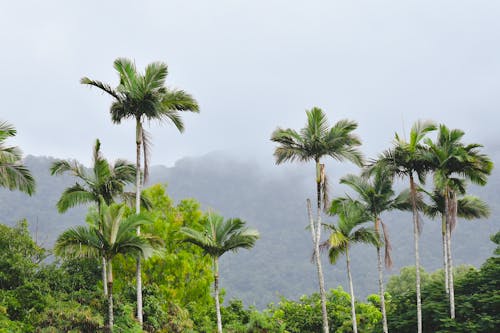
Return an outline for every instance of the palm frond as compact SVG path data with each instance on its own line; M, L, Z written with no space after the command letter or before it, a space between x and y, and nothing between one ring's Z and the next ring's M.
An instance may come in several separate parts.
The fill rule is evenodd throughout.
M87 77L83 77L80 81L81 84L89 85L98 88L103 91L115 98L115 99L120 100L120 96L117 91L107 84L104 83L100 81L95 80L91 80L91 79Z
M97 200L93 193L89 191L80 184L76 183L76 184L72 186L65 189L57 203L58 212L62 213L66 212L70 208L74 207L81 204L86 204L98 201Z

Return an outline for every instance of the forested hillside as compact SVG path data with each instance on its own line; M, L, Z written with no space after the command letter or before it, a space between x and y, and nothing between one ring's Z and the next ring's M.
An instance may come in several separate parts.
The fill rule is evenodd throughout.
M212 209L228 217L239 217L260 231L261 237L252 251L241 251L235 255L221 257L221 286L228 289L226 299L234 297L241 298L247 305L254 304L260 307L277 300L279 295L294 298L315 292L317 285L314 267L311 261L312 249L310 232L306 228L307 222L305 198L314 196L314 170L310 170L310 165L291 167L264 167L255 162L242 161L223 153L212 153L205 156L180 160L171 168L160 166L153 167L149 184L168 183L167 192L177 201L184 198L194 198L202 203L203 209ZM74 179L68 176L49 176L49 167L54 158L29 156L24 161L37 180L37 192L32 198L20 192L10 192L4 189L0 190L0 210L2 214L2 222L11 225L23 218L27 219L34 239L44 247L51 248L57 236L71 225L84 224L86 209L81 207L73 208L64 214L58 214L55 205L64 188L74 183ZM500 228L496 218L500 215L500 195L497 190L500 185L500 173L495 169L486 187L470 190L485 199L492 208L492 215L489 220L459 221L453 240L454 261L457 265L463 263L479 266L490 256L494 246L488 238ZM411 215L403 213L389 213L383 216L388 225L393 247L394 266L391 272L396 275L401 267L414 264L412 237ZM373 248L358 246L353 249L352 265L357 294L362 298L371 293L376 293L376 256ZM421 240L421 256L424 268L430 272L441 267L441 252L440 223L426 220ZM330 266L325 259L324 264L327 288L336 288L340 283L346 289L345 273L342 265ZM328 173L332 175L332 197L343 194L345 188L338 185L337 179L349 171L356 173L358 169L327 162ZM488 146L490 156L497 162L498 151Z

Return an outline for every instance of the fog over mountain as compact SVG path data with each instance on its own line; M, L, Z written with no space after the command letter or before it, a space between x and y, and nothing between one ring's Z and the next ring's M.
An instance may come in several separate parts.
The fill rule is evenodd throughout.
M261 307L272 301L279 301L279 295L296 298L317 290L315 268L311 261L312 247L310 232L306 229L307 221L305 201L307 197L314 198L314 168L312 164L282 165L278 166L264 165L223 152L216 152L198 157L188 157L178 160L173 167L156 166L152 168L150 183L167 183L167 193L177 201L186 198L194 198L200 202L204 210L213 209L228 217L240 217L261 232L261 238L253 249L223 256L221 262L221 286L227 290L227 298L235 297L243 299L246 304L254 304ZM70 176L50 177L48 169L54 158L27 156L26 163L37 179L37 192L32 198L18 192L0 191L0 211L2 215L2 223L12 224L22 218L28 218L32 232L39 243L50 248L58 235L68 227L84 223L86 208L78 207L58 215L55 205L64 188L75 182ZM500 185L500 171L495 169L486 188L471 188L471 191L481 196L492 207L492 216L489 220L459 221L453 238L454 263L479 266L491 253L493 247L488 237L499 229L500 195L497 190ZM405 213L389 213L382 216L388 225L393 245L394 267L390 273L397 273L402 266L414 265L411 216ZM374 249L364 246L356 246L352 252L352 262L354 281L357 294L362 297L376 292L376 257ZM441 267L441 252L440 223L433 221L425 221L421 242L421 259L426 270L434 270ZM325 159L332 186L331 197L343 194L346 189L338 184L338 178L349 172L357 173L357 168ZM324 261L327 288L334 288L340 284L346 287L345 264L343 259L333 266ZM489 152L499 162L500 150L498 146L488 146ZM332 218L325 218L326 223L332 222Z

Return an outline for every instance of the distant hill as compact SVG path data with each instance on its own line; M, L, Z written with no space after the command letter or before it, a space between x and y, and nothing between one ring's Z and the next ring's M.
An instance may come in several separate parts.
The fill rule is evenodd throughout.
M310 232L306 230L307 220L305 202L306 197L314 198L314 170L312 165L263 167L255 162L243 161L223 153L212 153L201 157L180 159L172 168L158 166L152 167L150 183L168 183L167 192L177 201L184 198L194 198L201 202L204 209L211 208L228 217L240 217L261 232L261 237L253 250L223 256L221 262L221 286L227 290L227 298L236 297L243 299L245 303L262 307L272 301L278 301L280 295L296 298L317 290L315 270L311 260L312 249ZM25 162L37 179L37 192L32 198L18 192L0 191L0 210L3 223L12 224L22 218L27 218L34 236L42 246L50 248L59 234L68 227L83 223L86 209L82 207L75 208L62 215L58 213L55 205L62 191L76 181L69 176L51 177L48 170L55 158L28 156ZM500 185L500 173L495 169L487 187L471 189L490 204L493 214L489 220L459 221L453 240L454 263L479 266L492 252L493 246L488 237L500 229L497 219L500 215L500 195L497 190ZM406 213L389 213L384 218L388 225L393 245L394 267L391 273L398 273L400 267L414 264L411 216ZM358 246L352 250L353 273L356 293L362 297L377 291L376 276L376 256L373 248ZM440 224L435 221L426 221L421 238L421 259L426 270L434 270L441 267ZM325 259L324 266L327 288L333 288L340 284L346 287L345 265L342 260L335 266L329 265ZM358 172L349 166L332 163L327 173L333 174L333 195L341 195L345 189L337 185L336 179L348 172ZM496 149L495 156L499 156L500 149Z

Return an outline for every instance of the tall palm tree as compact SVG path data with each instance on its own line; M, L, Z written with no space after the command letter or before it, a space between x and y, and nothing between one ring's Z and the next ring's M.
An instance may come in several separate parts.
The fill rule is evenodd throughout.
M326 115L320 108L315 107L310 110L306 110L307 118L306 126L298 132L292 129L286 129L278 128L272 133L271 140L278 144L274 153L276 164L298 161L303 162L314 161L316 169L316 189L317 199L316 206L317 210L315 223L313 220L313 216L309 199L307 201L308 214L314 248L314 255L318 277L322 309L323 329L324 333L329 332L326 304L326 295L323 274L319 252L319 246L321 235L321 215L322 207L328 204L327 184L324 166L321 162L321 158L329 156L339 161L348 160L360 166L363 164L363 156L357 147L361 144L359 138L352 133L357 127L357 123L349 120L341 120L329 127Z
M5 141L9 138L15 136L17 132L14 127L6 122L0 122L0 187L8 188L10 190L19 190L28 194L31 195L35 192L35 181L29 170L26 168L22 162L22 152L18 147L12 146L6 146Z
M222 326L220 310L219 295L219 277L218 262L220 257L228 251L236 252L241 248L249 249L253 247L256 241L260 237L257 230L245 228L245 222L237 218L224 221L223 217L213 213L209 213L207 219L204 230L201 231L186 227L181 228L181 232L185 237L184 241L198 246L203 249L205 253L213 258L214 280L214 297L216 306L217 328L219 333L222 333Z
M158 238L144 234L138 236L134 230L138 227L152 222L140 215L132 215L126 218L125 215L127 208L124 204L115 204L108 206L102 198L100 205L101 207L99 222L102 227L92 226L87 227L81 226L67 230L60 235L57 240L54 249L56 254L60 256L69 258L80 257L91 257L95 258L102 257L106 258L107 265L108 305L108 331L112 333L114 320L113 307L113 278L112 261L115 256L119 254L126 256L135 256L139 255L146 258L152 255L154 249L159 245L160 241Z
M434 170L434 181L444 200L445 240L446 264L445 268L447 271L446 275L449 293L450 313L451 319L455 318L454 289L451 250L451 233L456 224L458 204L458 194L465 192L465 181L469 181L482 186L486 184L488 175L490 175L493 165L489 157L480 152L481 145L477 144L464 145L461 141L465 133L461 130L457 129L449 129L444 125L440 125L438 135L435 142L429 139L426 142L429 148Z
M117 160L114 164L111 164L102 156L100 140L96 139L93 149L91 170L86 169L82 164L75 160L60 160L56 161L52 164L50 169L51 175L58 175L69 173L81 181L72 186L65 189L57 203L57 208L60 213L65 213L68 209L79 205L92 203L97 205L98 214L100 214L101 204L101 197L105 204L110 205L118 195L126 200L132 197L130 193L125 192L125 185L133 183L136 176L136 168L133 164L121 159ZM106 272L107 268L105 257L102 257L102 274L104 294L107 294Z
M421 189L427 195L430 200L430 203L424 205L424 213L431 218L441 217L443 265L445 276L445 287L447 295L449 295L449 284L448 251L446 234L447 226L446 220L445 201L442 190L436 188L431 192ZM469 220L482 218L486 218L490 216L490 207L482 200L479 197L470 195L461 195L457 197L457 202L456 206L457 210L457 217Z
M134 119L136 124L136 169L141 171L141 148L144 158L144 173L142 178L140 172L137 173L135 186L136 192L136 214L140 212L141 187L148 175L149 142L148 135L143 126L144 121L171 122L181 133L184 129L184 125L180 115L181 111L199 112L199 108L195 99L189 94L182 90L170 89L165 86L165 81L168 74L168 66L162 62L154 62L146 66L144 74L138 72L134 63L128 59L119 58L114 61L114 67L119 76L119 84L115 89L103 82L83 77L81 83L98 88L108 94L114 99L110 109L111 117L113 122L119 124L125 119ZM142 308L142 288L141 265L140 257L138 257L136 278L137 288L137 318L142 326L143 321ZM136 231L140 234L140 228Z
M378 168L383 168L395 176L409 179L410 200L412 209L416 274L416 293L417 315L417 332L422 333L422 319L420 281L419 235L421 228L418 212L418 198L417 185L415 181L415 175L421 183L425 183L425 175L431 170L432 166L428 154L428 148L422 143L428 133L436 129L436 125L431 122L426 122L418 121L411 128L409 142L396 133L395 137L394 146L380 155L377 161L373 162L369 169L372 171Z
M381 241L376 245L377 257L377 262L380 302L382 316L383 330L384 333L388 333L387 319L385 303L383 271L381 248L382 238L385 250L385 267L392 267L391 248L388 232L386 227L382 220L381 215L383 212L396 209L401 210L410 210L409 190L405 190L396 195L392 187L393 180L390 174L386 170L380 169L375 171L374 177L370 178L353 175L348 175L341 178L340 183L345 184L355 191L358 196L356 199L369 217L374 223L375 233Z
M347 273L348 277L351 299L351 307L353 332L357 333L357 322L355 308L355 298L351 271L350 262L349 250L352 245L358 243L371 244L379 248L379 238L375 229L371 227L361 227L361 225L369 221L371 217L360 202L347 198L341 198L333 200L328 213L333 216L338 216L338 220L337 224L330 224L326 226L332 230L328 240L324 243L328 248L329 259L331 264L335 264L341 254L345 254L346 258Z

